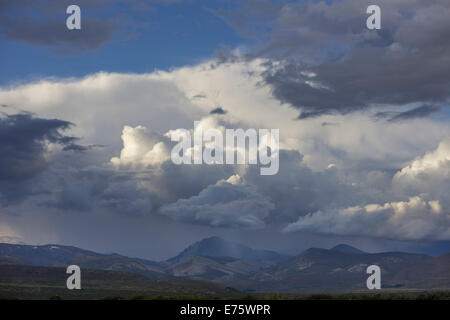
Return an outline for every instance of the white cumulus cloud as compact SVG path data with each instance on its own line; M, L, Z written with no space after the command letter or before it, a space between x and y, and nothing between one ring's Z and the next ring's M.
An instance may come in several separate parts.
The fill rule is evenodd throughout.
M437 148L416 159L396 173L393 179L394 189L405 193L425 193L446 203L450 204L449 194L450 186L450 137L441 142Z
M170 159L170 152L169 148L166 144L168 139L156 133L152 132L143 126L139 126L135 127L125 126L122 133L123 148L120 153L120 156L111 158L111 162L115 167L124 166L139 167L143 168L160 164Z
M413 240L420 239L429 239L450 240L450 213L448 208L443 208L438 200L433 200L428 201L418 196L410 198L408 201L390 202L383 204L369 204L363 207L358 206L326 211L318 211L299 218L296 222L290 224L283 230L286 232L298 232L298 231L322 234L348 235L378 237Z

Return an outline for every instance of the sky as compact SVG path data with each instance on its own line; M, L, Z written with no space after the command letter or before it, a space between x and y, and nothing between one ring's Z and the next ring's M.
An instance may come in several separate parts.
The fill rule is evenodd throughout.
M94 0L62 1L0 0L0 211L0 241L35 244L67 244L106 253L112 252L156 260L170 258L193 242L209 236L218 236L254 247L295 254L310 247L330 247L343 242L370 252L393 250L438 254L450 251L450 111L450 3L446 0L389 0L365 1L173 0ZM174 143L169 136L178 129L194 130L194 120L206 128L280 129L279 171L276 175L261 176L259 165L175 165L169 156ZM76 3L81 9L81 30L66 29L66 7ZM368 5L377 3L381 10L381 30L369 30L366 26Z

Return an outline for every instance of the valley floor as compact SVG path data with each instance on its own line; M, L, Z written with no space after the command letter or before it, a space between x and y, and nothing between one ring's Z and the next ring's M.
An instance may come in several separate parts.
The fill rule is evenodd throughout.
M55 299L72 300L102 300L106 299L129 300L212 300L216 299L227 300L450 300L450 290L396 289L383 289L374 291L332 292L325 291L310 293L248 293L236 290L232 288L206 281L202 281L178 279L162 279L152 280L140 275L124 272L97 270L83 270L82 290L67 290L66 285L66 276L64 268L27 266L19 266L8 265L0 267L0 300L16 299L35 300L51 300Z

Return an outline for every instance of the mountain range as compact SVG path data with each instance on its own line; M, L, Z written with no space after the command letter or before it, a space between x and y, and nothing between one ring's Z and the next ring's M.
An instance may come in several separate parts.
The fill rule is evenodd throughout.
M36 246L17 244L0 244L0 265L18 265L31 267L35 266L56 268L74 264L89 270L104 270L137 274L151 280L186 280L207 281L249 292L287 292L342 291L353 291L364 290L367 277L366 268L370 265L378 265L381 269L383 288L432 289L450 289L450 253L434 258L429 255L400 252L368 253L348 245L341 244L329 249L311 248L295 256L290 256L267 250L258 250L216 237L210 237L192 244L175 257L159 262L144 259L132 258L116 254L102 254L69 246L53 245ZM5 275L0 274L0 283Z

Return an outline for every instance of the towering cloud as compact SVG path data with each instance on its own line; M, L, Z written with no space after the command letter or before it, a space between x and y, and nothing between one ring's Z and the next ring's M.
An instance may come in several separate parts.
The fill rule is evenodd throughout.
M450 187L450 139L448 138L441 142L437 148L414 160L400 171L395 174L393 181L394 188L400 192L407 193L426 193L433 197L436 197L447 204L450 204L450 200L448 195L448 191Z
M143 168L160 164L170 159L169 141L168 138L149 131L146 127L140 126L133 128L129 126L125 126L122 133L123 148L120 154L120 157L115 157L111 159L111 163L116 166L125 166L129 165L133 167Z

